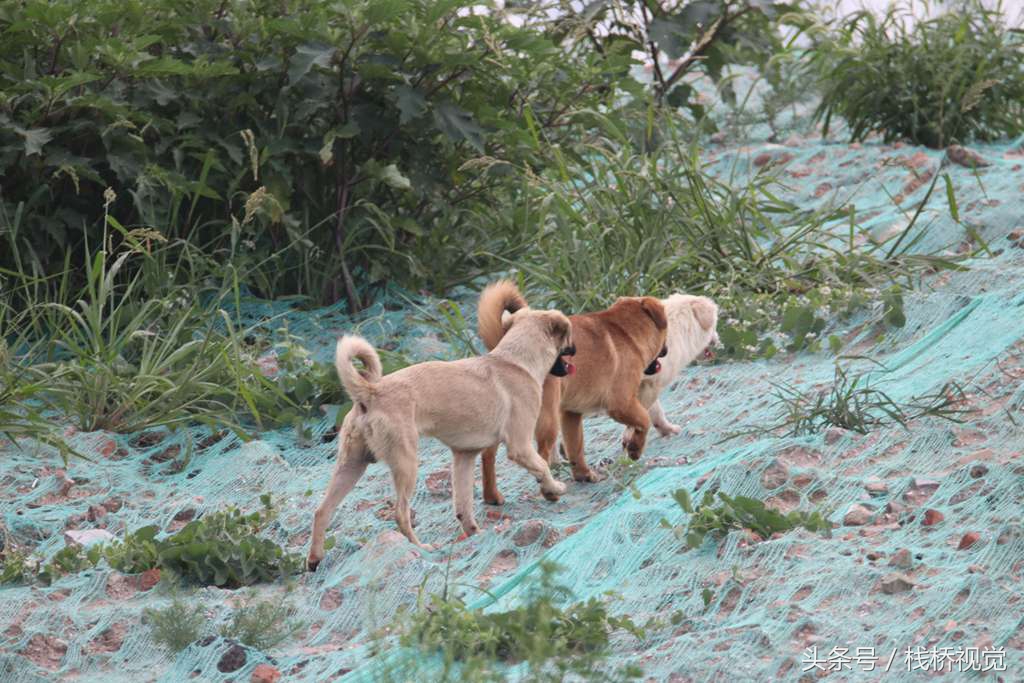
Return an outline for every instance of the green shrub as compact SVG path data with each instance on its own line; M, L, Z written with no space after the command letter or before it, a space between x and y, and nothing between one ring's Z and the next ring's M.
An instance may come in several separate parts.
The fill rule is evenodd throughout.
M729 496L721 492L716 493L720 506L715 507L716 495L710 491L706 491L701 501L695 508L688 492L683 489L677 489L673 495L678 505L690 516L686 529L676 528L676 534L683 538L689 548L699 548L708 534L723 535L734 530L747 529L758 535L762 540L766 540L776 533L784 533L799 527L830 536L832 525L820 512L793 511L785 514L767 507L762 501L744 496ZM662 525L671 528L667 521L662 520Z
M204 626L207 622L202 604L197 604L190 607L176 594L170 605L162 609L148 608L143 611L144 621L149 626L151 637L156 644L172 655L183 650L201 637Z
M403 645L439 653L445 665L441 680L505 680L504 669L499 664L526 663L532 680L560 681L570 674L583 676L588 680L600 680L606 676L600 667L608 653L610 636L617 631L624 631L640 639L645 636L629 617L615 617L610 615L604 602L595 598L565 605L572 593L555 581L557 566L550 563L541 563L539 577L523 606L505 612L487 612L469 609L462 600L444 593L425 600L421 592L417 610L411 614L400 641ZM638 678L642 673L633 666L616 673L624 679Z
M247 646L265 651L275 647L294 635L301 626L300 622L288 619L293 611L291 606L275 600L257 600L251 595L240 604L231 608L230 619L220 630L220 636L236 640ZM189 606L176 591L171 603L165 608L144 610L144 621L149 627L152 640L172 655L178 653L203 636L209 634L209 621L202 603Z
M517 9L514 23L502 11L480 12L471 0L360 0L340 4L323 0L204 0L188 3L165 0L28 0L0 7L0 173L5 179L0 207L25 259L19 267L0 256L0 266L43 275L59 271L69 249L80 255L88 238L98 243L106 210L125 225L156 227L169 239L186 239L223 263L233 263L260 295L302 294L330 303L344 296L358 309L370 283L392 281L440 289L478 273L482 262L469 256L495 240L474 225L475 212L508 195L502 167L467 163L483 155L529 165L543 164L548 145L577 139L582 133L571 113L616 102L631 59L629 45L567 51L545 32L545 12Z
M826 135L834 116L842 116L848 123L852 140L862 140L872 133L880 133L886 142L902 139L936 148L972 140L991 140L1024 133L1024 43L1019 32L1008 28L1001 9L986 9L979 0L965 0L932 19L914 18L915 3L893 4L881 18L871 11L859 11L844 18L836 30L828 33L814 50L814 59L820 68L823 97L815 115L823 121Z
M291 605L275 600L258 600L251 594L246 600L232 611L231 621L220 629L220 635L237 640L248 646L261 650L269 650L290 638L302 627L301 622L290 618L294 611Z

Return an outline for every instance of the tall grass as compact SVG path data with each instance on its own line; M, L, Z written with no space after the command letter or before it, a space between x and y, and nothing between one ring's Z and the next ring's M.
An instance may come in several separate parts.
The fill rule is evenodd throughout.
M843 18L835 29L826 33L811 55L819 71L823 97L816 113L827 134L836 115L848 122L851 140L862 140L875 131L887 142L902 139L937 148L973 140L990 140L1024 133L1024 41L1019 30L1007 26L1002 3L989 10L978 0L965 0L931 19L920 18L932 6L925 0L892 4L880 17L866 9Z
M762 331L783 329L799 349L818 325L820 311L843 312L881 298L894 283L910 288L927 271L959 267L949 259L915 251L928 227L917 224L917 215L900 234L884 244L856 240L856 214L852 206L832 205L809 211L780 198L778 180L764 171L746 179L716 179L702 168L697 149L674 137L652 153L636 153L623 134L610 125L604 142L588 147L579 167L563 166L561 174L527 175L528 199L515 215L519 231L530 236L530 245L514 258L503 259L508 267L519 271L533 290L533 300L575 312L603 307L619 296L647 294L662 296L677 291L708 294L738 323L722 326L723 341L735 350L767 343Z

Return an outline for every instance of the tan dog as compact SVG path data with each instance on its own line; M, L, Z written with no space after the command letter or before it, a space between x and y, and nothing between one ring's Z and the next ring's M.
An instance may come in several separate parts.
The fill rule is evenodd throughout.
M630 457L637 459L643 451L650 422L647 409L637 397L644 370L662 352L666 338L667 320L663 304L654 297L623 297L605 311L570 316L577 353L574 359L577 371L563 378L549 376L544 380L542 409L536 427L538 450L548 463L553 463L555 444L561 427L563 443L576 480L593 482L599 479L584 460L582 416L606 412L613 419L632 429L632 437L627 447ZM503 338L502 318L528 309L527 302L511 281L499 281L487 287L481 296L478 306L478 331L487 348L494 348ZM497 449L495 445L483 452L482 462L485 502L500 505L504 500L497 488L494 465Z
M639 400L648 410L653 425L662 436L676 435L681 431L681 427L668 421L658 398L661 392L675 380L683 368L702 355L706 358L714 358L713 349L720 343L717 331L718 305L708 297L674 294L662 301L668 317L667 354L660 358L658 372L645 375L641 384L638 396ZM632 430L627 427L623 433L623 445L632 440Z
M412 528L409 503L416 485L418 462L417 448L419 435L434 436L454 451L452 484L455 512L468 536L478 531L473 512L473 472L476 455L491 444L505 443L510 458L535 476L545 497L554 501L565 492L565 485L553 479L547 463L536 451L531 441L541 405L542 383L550 372L563 373L569 371L561 356L573 345L569 318L557 311L535 311L523 310L505 319L502 340L489 355L449 362L435 361L414 365L383 377L380 359L371 345L361 337L347 336L338 341L335 361L340 380L355 404L343 422L338 441L338 456L327 492L315 514L307 566L313 571L323 558L325 531L337 507L363 474L368 464L380 460L390 466L396 490L396 518L400 531L413 543L423 547ZM362 373L352 363L357 357L366 366Z

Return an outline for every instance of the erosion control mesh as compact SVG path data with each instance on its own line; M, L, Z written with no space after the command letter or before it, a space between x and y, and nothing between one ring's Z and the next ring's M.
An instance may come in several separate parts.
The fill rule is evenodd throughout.
M800 438L752 437L719 443L730 430L774 421L773 382L787 382L803 389L829 384L835 366L830 353L781 355L767 361L691 367L661 399L669 418L683 426L681 435L650 441L633 492L616 476L595 484L573 484L557 504L544 501L527 473L498 456L504 507L485 507L476 491L481 534L460 543L450 500L449 453L435 441L422 441L420 477L414 504L420 539L445 546L430 554L414 548L397 533L389 506L394 492L385 466L373 466L337 512L329 531L339 539L316 573L298 577L293 586L258 585L258 595L291 602L303 627L295 638L267 653L244 647L226 672L225 653L234 646L223 639L204 639L173 657L155 648L141 611L169 603L169 595L135 577L100 568L61 578L52 585L0 588L0 680L21 682L69 677L81 680L248 680L255 667L269 662L292 680L368 680L425 667L427 681L432 660L391 646L381 657L369 658L374 632L415 603L419 590L440 591L444 573L478 609L504 609L521 602L542 558L564 566L560 577L580 600L614 591L611 612L630 615L638 625L657 617L643 641L616 635L609 667L635 662L652 681L799 679L806 649L874 647L881 667L898 650L886 680L920 680L925 674L907 671L904 652L912 647L1005 648L1009 681L1022 675L1024 542L1020 522L1024 490L1021 422L1024 418L1024 251L1006 238L1020 223L1024 157L1016 143L975 147L992 165L976 171L949 165L964 223L973 227L998 256L969 261L970 271L935 275L906 300L907 326L887 332L876 308L824 333L842 336L847 352L869 354L883 365L851 361L851 372L865 371L897 401L929 393L954 380L968 388L975 411L962 426L931 418L862 435L836 430ZM0 514L11 537L47 556L63 547L63 529L104 527L116 535L152 523L171 530L193 511L198 516L233 504L254 511L265 491L273 494L282 511L268 534L295 552L306 552L312 513L328 482L335 451L330 414L314 426L312 443L303 445L292 430L269 432L253 443L209 433L73 434L71 444L97 461L71 464L68 484L44 449L0 443ZM909 146L852 145L794 133L785 143L712 144L703 156L717 174L779 163L789 199L810 207L855 188L858 213L876 236L891 235L906 225L943 153ZM686 517L671 497L680 488L699 494L709 488L768 500L781 509L825 509L839 525L855 502L867 506L873 518L865 525L839 527L830 539L801 530L759 543L739 531L690 551L661 521L684 525ZM327 359L338 334L357 329L377 344L395 344L420 359L448 354L442 340L408 307L378 307L352 321L339 308L300 313L279 305L251 303L247 316L283 313L290 331ZM919 225L931 224L917 251L957 246L968 237L937 192ZM620 427L603 417L585 422L590 461L607 469L619 456ZM187 598L204 604L212 633L227 620L235 591L206 588ZM197 448L186 470L173 473L163 459L190 438ZM837 680L879 678L856 666L833 675ZM903 572L910 582L883 591L883 576ZM476 301L468 291L458 299L468 313ZM941 512L941 522L925 525L927 509ZM971 531L979 540L961 551L961 538Z

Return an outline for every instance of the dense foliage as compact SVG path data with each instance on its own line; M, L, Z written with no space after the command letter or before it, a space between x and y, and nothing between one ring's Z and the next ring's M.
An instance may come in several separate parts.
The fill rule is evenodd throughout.
M1010 30L1000 9L987 9L978 0L969 0L928 20L914 17L914 9L928 6L921 4L893 4L881 18L869 11L861 11L844 18L813 53L820 70L823 97L817 112L828 132L833 116L842 116L849 126L851 139L859 141L876 132L887 142L904 139L938 149L949 144L1019 135L1024 129L1024 44L1020 30Z

